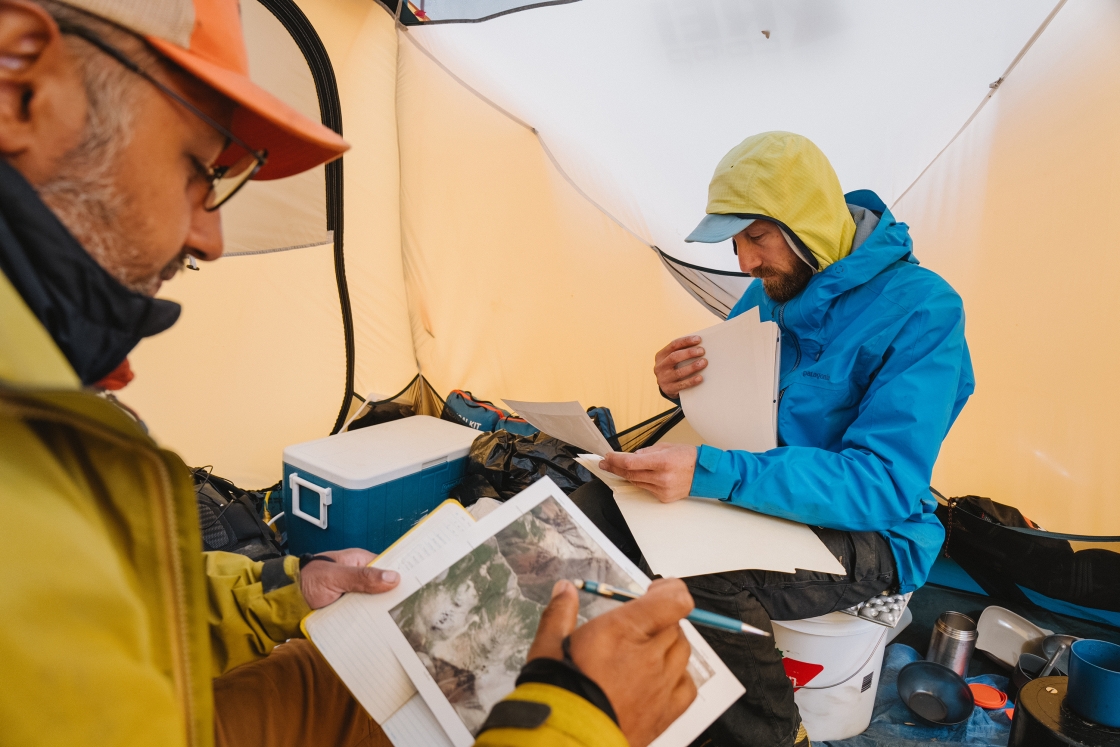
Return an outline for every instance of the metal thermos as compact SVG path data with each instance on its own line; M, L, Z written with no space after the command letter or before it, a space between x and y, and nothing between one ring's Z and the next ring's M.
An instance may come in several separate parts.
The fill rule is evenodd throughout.
M976 622L967 616L957 612L948 611L941 614L935 623L926 659L951 669L963 677L967 676L968 665L975 648L977 636Z

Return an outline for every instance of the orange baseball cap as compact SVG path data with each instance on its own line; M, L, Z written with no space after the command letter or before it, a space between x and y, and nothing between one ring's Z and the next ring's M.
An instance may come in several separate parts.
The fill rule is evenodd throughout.
M238 0L164 0L140 3L135 0L63 0L67 4L111 21L142 37L161 54L237 104L230 130L253 148L268 151L268 160L254 178L266 180L286 177L338 158L351 146L330 128L306 117L250 80ZM233 162L240 153L224 153L218 163Z

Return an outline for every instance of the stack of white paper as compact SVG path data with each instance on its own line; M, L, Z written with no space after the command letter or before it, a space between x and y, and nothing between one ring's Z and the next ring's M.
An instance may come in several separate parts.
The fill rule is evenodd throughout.
M610 487L629 528L653 572L666 577L686 577L747 569L753 569L792 573L799 569L844 575L845 569L810 528L802 524L762 514L716 500L691 497L663 504L651 493L599 468L600 458L584 454L577 460Z
M708 365L702 372L703 382L680 393L681 406L691 425L707 444L723 449L765 451L777 447L776 434L780 348L780 333L775 322L760 322L757 306L732 319L698 332Z

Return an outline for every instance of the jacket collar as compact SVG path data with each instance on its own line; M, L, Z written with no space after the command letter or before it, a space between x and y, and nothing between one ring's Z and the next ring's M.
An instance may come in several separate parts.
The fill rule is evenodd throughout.
M4 324L14 326L0 335L0 375L12 383L48 386L62 382L43 341L28 343L36 338L35 321L48 335L83 385L95 383L115 369L142 338L162 332L174 324L181 310L178 304L133 292L119 283L90 256L37 195L33 187L11 166L0 158L0 270L8 281L0 284L0 309L4 310Z
M847 256L814 275L801 293L786 304L782 324L799 335L811 335L824 321L825 313L839 296L869 281L900 260L915 264L919 263L912 253L912 242L906 224L896 222L888 208L876 194L869 190L861 190L845 194L846 203L869 210L880 216L878 224L866 239ZM770 309L773 318L777 318L780 305L763 294L764 301Z

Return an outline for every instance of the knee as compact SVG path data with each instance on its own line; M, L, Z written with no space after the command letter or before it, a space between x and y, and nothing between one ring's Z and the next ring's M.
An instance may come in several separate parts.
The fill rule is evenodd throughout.
M613 493L607 485L597 478L593 478L591 482L586 483L575 490L569 497L581 511L590 518L596 515L601 515L603 511L602 506L607 499L613 499Z

